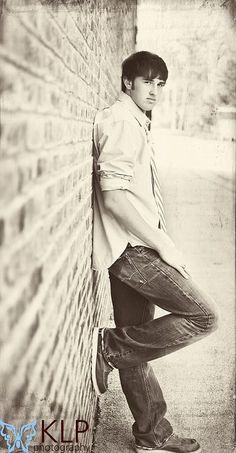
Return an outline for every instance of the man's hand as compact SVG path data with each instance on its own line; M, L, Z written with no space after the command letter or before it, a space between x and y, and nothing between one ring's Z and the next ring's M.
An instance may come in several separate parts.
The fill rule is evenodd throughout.
M104 205L108 215L115 217L126 230L134 234L150 247L158 252L162 259L168 264L176 269L183 277L188 278L188 271L186 270L185 263L180 253L176 248L173 242L170 238L164 231L157 228L152 228L129 201L126 195L126 190L115 190L111 191L104 191L103 193Z
M186 266L182 253L173 245L168 246L163 249L164 250L159 250L159 254L163 260L164 261L169 265L177 270L184 278L188 279L189 277L189 273L186 267Z

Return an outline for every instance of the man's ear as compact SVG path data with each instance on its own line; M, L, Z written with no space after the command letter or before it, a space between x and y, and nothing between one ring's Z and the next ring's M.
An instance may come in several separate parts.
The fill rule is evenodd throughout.
M123 77L123 81L125 86L127 90L131 90L132 88L132 82L130 79L129 81L127 77Z

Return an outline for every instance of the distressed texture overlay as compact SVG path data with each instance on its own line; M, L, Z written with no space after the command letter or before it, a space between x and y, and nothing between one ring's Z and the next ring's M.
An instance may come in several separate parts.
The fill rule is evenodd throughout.
M75 439L75 419L86 419L90 429L79 437L79 451L90 451L97 402L90 383L91 335L93 326L101 323L110 312L107 274L93 274L90 268L92 244L92 126L96 111L113 103L120 89L120 63L131 51L144 49L159 53L168 62L169 76L163 97L153 117L153 132L158 142L160 171L170 234L187 256L198 280L215 298L221 313L220 327L216 335L193 349L156 361L154 368L168 401L168 415L179 435L197 436L205 453L232 453L234 446L234 320L234 202L233 197L234 185L235 121L235 0L74 0L0 0L0 93L1 97L0 186L0 419L19 427L42 418L47 426L54 418L58 420L49 431L58 441L61 437L60 420L64 420L65 439ZM113 371L109 390L101 400L101 415L94 449L95 453L128 453L133 451L131 427L133 421L120 388L118 373ZM6 452L6 443L0 435L0 450ZM39 444L40 431L32 444ZM155 131L155 124L160 125L163 131Z

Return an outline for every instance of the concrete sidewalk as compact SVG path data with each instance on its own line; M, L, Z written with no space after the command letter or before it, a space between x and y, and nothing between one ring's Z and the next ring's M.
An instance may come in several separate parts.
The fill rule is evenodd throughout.
M233 392L235 347L234 334L235 329L234 322L234 238L233 209L234 205L233 188L234 171L233 154L235 145L229 142L220 142L173 136L159 135L157 137L160 148L159 162L168 223L169 234L186 256L195 279L214 297L219 307L221 320L219 329L205 340L171 355L152 362L153 367L159 380L168 405L168 418L172 423L176 434L197 437L203 448L203 453L230 453L235 450L233 446L234 424L234 403ZM133 421L119 383L118 372L114 371L111 375L109 391L100 398L100 414L95 439L94 453L130 453L134 450L131 429ZM158 308L155 316L161 316L164 312Z

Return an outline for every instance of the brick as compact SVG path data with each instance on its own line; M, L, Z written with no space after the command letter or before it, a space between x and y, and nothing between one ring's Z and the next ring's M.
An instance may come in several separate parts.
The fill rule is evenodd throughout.
M5 113L1 123L1 153L3 156L8 155L13 155L19 153L19 150L25 150L25 142L27 126L27 123L24 118L14 117Z
M0 204L5 204L14 198L17 194L18 193L19 177L16 164L15 161L7 159L8 160L3 161L1 166L0 169Z

